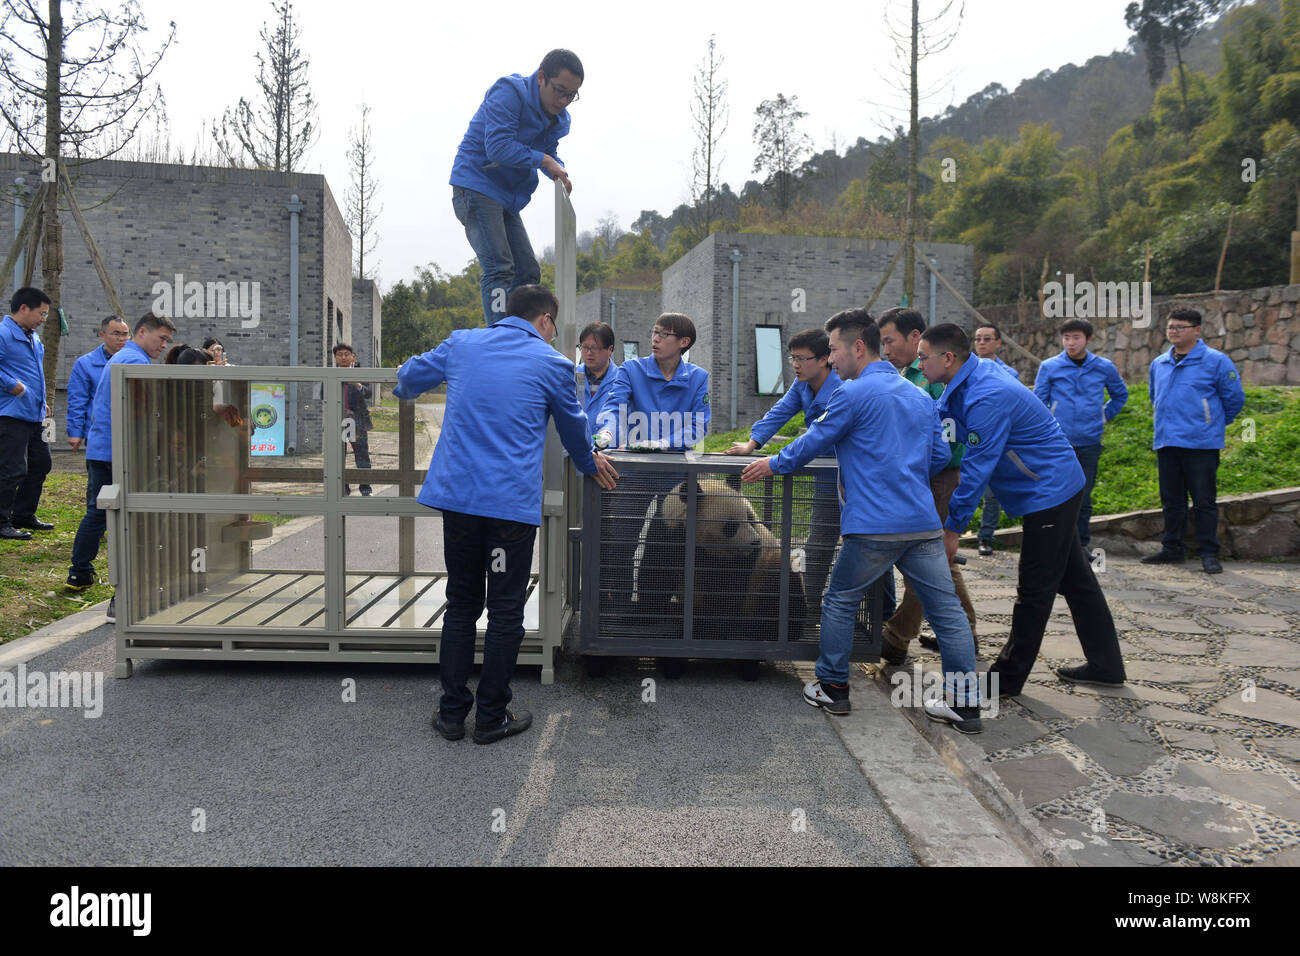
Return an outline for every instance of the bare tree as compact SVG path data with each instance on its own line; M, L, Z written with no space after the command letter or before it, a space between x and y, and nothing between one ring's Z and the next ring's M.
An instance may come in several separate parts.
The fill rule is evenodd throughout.
M126 147L149 115L166 110L161 92L151 77L175 36L175 23L170 23L166 38L156 53L144 53L138 42L147 29L137 2L128 0L112 11L74 1L68 22L63 17L62 0L48 0L44 14L35 0L3 0L0 20L0 147L11 146L24 156L41 162L42 206L28 210L28 216L39 216L42 259L42 288L58 312L64 255L62 227L59 212L60 179L70 200L66 167L111 157ZM52 396L61 336L60 322L47 323L44 330L46 394Z
M709 236L714 215L714 195L722 157L718 145L728 126L728 109L726 103L727 82L721 78L720 71L725 59L716 51L716 36L710 35L706 57L699 65L693 81L691 112L696 134L697 144L692 153L692 196L700 222L702 237Z
M374 263L367 271L366 260L367 252L373 253L378 243L378 236L374 226L384 207L377 205L378 182L375 177L373 140L368 118L371 108L363 101L361 105L361 123L349 132L349 146L350 184L345 196L346 216L349 228L357 243L356 276L363 279L372 278L378 263Z
M793 197L793 175L796 168L811 149L811 139L797 128L797 123L808 115L797 108L797 95L786 99L782 93L774 100L765 100L755 110L757 118L752 135L758 150L752 172L768 172L768 177L764 185L775 197L779 210L783 215L788 209Z
M903 256L904 260L904 293L909 304L914 300L916 254L915 250L918 212L919 128L919 101L946 83L946 79L924 93L919 88L919 66L922 61L947 49L955 39L960 22L964 14L964 1L947 0L932 17L921 19L920 0L910 0L910 16L906 31L892 21L888 9L885 14L886 25L893 40L905 85L890 83L906 93L909 106L909 151L907 175L906 228ZM954 6L956 23L950 26Z
M314 122L316 105L310 90L307 74L310 63L298 45L302 31L294 17L292 4L287 0L273 1L275 24L273 32L265 23L259 34L265 49L256 54L260 102L256 105L241 97L236 107L225 112L219 127L213 122L213 137L227 161L236 166L247 163L256 168L288 173L295 170L319 134Z

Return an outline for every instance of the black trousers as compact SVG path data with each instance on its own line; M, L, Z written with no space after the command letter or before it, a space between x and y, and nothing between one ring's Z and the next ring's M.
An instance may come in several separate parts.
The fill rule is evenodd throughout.
M11 525L12 519L27 520L33 519L41 496L44 481L52 466L52 462L48 444L43 439L43 423L24 420L0 415L0 527Z
M1120 681L1126 679L1115 626L1107 602L1078 537L1077 519L1084 493L1083 489L1063 504L1024 516L1018 584L1010 635L990 671L999 674L999 693L1020 692L1036 660L1057 593L1065 596L1085 658L1096 668L1101 679Z
M1218 513L1217 502L1217 471L1220 455L1219 450L1164 447L1157 450L1158 479L1164 522L1163 549L1181 554L1184 549L1184 538L1187 528L1187 501L1189 494L1192 502L1195 530L1201 556L1218 556L1220 548L1217 536Z

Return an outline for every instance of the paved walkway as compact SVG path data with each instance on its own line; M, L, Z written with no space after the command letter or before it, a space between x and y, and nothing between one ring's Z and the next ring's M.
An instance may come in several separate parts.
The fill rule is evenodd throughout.
M1058 598L1038 663L1022 696L1002 701L998 719L985 721L985 733L971 739L983 748L982 762L1041 824L1049 839L1081 865L1147 865L1300 864L1300 564L1228 562L1222 575L1206 576L1193 559L1181 566L1143 566L1134 559L1110 559L1100 576L1120 633L1130 684L1122 690L1070 685L1057 680L1049 667L1083 660L1065 602ZM991 660L1006 640L1014 601L1017 554L1000 552L978 559L971 550L966 573L978 614L980 655ZM925 666L938 667L937 655L920 652Z

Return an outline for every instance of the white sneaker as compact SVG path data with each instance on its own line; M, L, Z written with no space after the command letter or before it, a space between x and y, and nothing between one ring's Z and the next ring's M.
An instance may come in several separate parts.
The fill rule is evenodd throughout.
M969 734L977 734L982 732L982 724L978 707L961 707L955 708L949 707L943 698L933 700L926 700L923 705L927 717L934 721L949 723L962 733Z
M815 680L806 684L803 691L803 698L806 703L824 709L829 713L837 715L844 715L849 713L851 708L847 686L841 688L829 686L823 686L820 680Z

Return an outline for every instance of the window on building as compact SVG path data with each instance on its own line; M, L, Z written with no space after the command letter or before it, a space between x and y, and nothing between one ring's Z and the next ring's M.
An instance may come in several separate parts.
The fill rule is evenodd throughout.
M781 395L785 392L784 377L784 366L781 337L781 326L758 326L754 328L755 336L755 347L756 389L758 395Z

